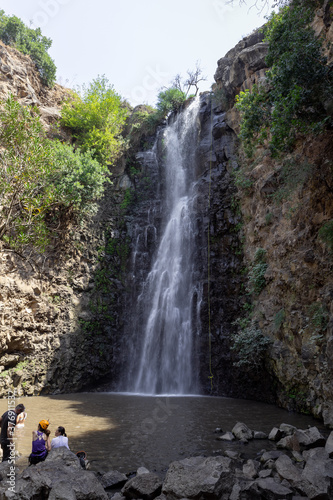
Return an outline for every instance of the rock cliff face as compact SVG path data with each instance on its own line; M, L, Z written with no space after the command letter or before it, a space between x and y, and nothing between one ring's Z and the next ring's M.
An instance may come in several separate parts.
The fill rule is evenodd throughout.
M316 138L308 138L298 144L293 155L274 162L264 150L258 150L254 164L250 165L250 184L238 190L243 223L241 234L244 239L244 255L246 264L250 267L257 249L262 247L266 252L267 270L265 276L266 286L254 302L253 316L266 336L270 337L273 343L267 354L266 366L274 381L274 389L278 403L287 408L310 412L320 417L332 427L333 421L332 341L332 286L332 256L328 247L318 238L318 232L324 222L333 219L332 132ZM231 105L234 95L264 78L266 47L254 33L241 42L218 62L215 93L226 96L224 104L226 124L237 134L239 128L239 115ZM324 8L317 13L314 25L317 32L325 35L329 43L332 37L331 13L326 1ZM285 180L283 166L287 161L290 169L290 180ZM302 165L302 178L298 179L293 164ZM328 42L328 56L332 58L331 50Z
M6 99L11 93L22 105L29 106L34 105L38 107L40 115L46 130L60 118L60 104L65 99L68 94L68 90L57 84L51 89L42 83L35 65L29 56L25 55L13 48L5 45L0 40L0 99Z
M107 193L96 216L82 228L69 228L74 234L63 247L30 263L0 244L0 396L6 396L8 388L14 386L18 395L32 395L44 392L56 392L75 391L100 378L110 371L110 367L117 365L117 341L114 334L121 322L118 310L123 286L120 280L122 263L126 255L126 245L123 241L123 235L116 222L117 214L112 205L113 199L122 200L123 188L116 183ZM52 89L43 85L34 64L29 57L0 43L0 99L4 100L10 93L24 106L36 105L45 128L50 136L69 138L66 131L53 127L59 119L61 102L68 96L68 90L56 84ZM113 174L122 174L124 165L120 164Z
M239 116L232 103L236 94L265 78L265 57L267 48L258 32L244 39L218 62L214 92L202 95L199 118L200 130L198 146L196 211L197 217L197 278L203 291L200 317L202 326L199 342L200 379L203 392L276 401L285 408L311 412L333 427L332 254L317 234L324 221L333 220L332 133L298 143L293 156L283 160L304 165L302 179L289 184L283 176L283 163L271 160L264 150L259 150L251 167L250 184L236 188L234 177L242 161L238 148ZM37 262L35 269L4 248L0 248L0 395L5 396L8 386L15 385L18 394L75 391L106 378L107 387L114 386L120 371L129 362L122 344L123 332L131 328L128 313L133 297L148 270L156 245L161 217L159 199L164 177L154 162L148 160L146 151L138 155L132 177L125 176L125 160L116 167L114 186L108 190L97 214L59 254ZM266 250L265 287L253 303L253 316L264 334L272 339L263 373L243 373L233 365L234 355L230 349L230 336L235 330L234 322L244 315L246 276L246 267L251 267L257 248ZM37 104L48 132L59 116L59 106L68 91L58 86L51 90L43 87L31 59L0 43L0 98L11 92L25 105ZM331 17L327 8L317 13L315 26L329 41L332 36ZM133 277L130 258L135 247L138 251L140 275ZM124 193L135 192L131 202L124 202Z

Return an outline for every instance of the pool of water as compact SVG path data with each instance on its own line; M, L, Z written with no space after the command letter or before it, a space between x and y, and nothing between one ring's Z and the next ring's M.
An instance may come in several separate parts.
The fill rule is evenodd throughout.
M246 456L264 449L270 449L273 445L268 441L251 441L248 445L218 441L214 429L219 427L226 431L230 431L237 421L245 422L251 429L268 432L275 426L286 423L302 428L314 425L324 430L324 425L311 417L288 412L274 406L258 402L225 398L192 396L184 397L157 396L153 397L127 394L103 393L81 393L77 394L17 398L16 404L21 403L25 405L28 416L23 429L18 430L16 448L20 456L16 464L23 467L28 465L28 456L31 451L31 441L32 433L41 419L50 419L51 438L59 425L64 426L69 439L70 449L75 453L82 450L86 451L92 469L100 471L114 469L127 473L134 471L140 466L144 466L162 476L172 461L196 455L206 455L219 454L226 449L239 450ZM7 410L7 400L0 400L0 414Z

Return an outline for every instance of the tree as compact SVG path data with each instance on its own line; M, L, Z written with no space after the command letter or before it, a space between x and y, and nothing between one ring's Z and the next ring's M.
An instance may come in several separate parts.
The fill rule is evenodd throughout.
M176 75L171 85L171 88L175 88L180 91L184 93L186 97L187 97L191 88L194 87L195 89L195 96L197 96L199 89L199 83L202 81L206 81L206 77L203 76L202 71L200 67L198 61L194 70L187 70L187 78L184 80L179 73Z
M66 102L62 109L62 124L71 129L72 135L76 140L76 144L80 147L83 152L91 150L94 156L99 162L110 164L114 163L121 153L124 147L125 143L121 135L122 130L128 115L128 111L121 98L110 84L105 76L99 76L94 80L88 86L84 86L75 93L73 93L71 99Z
M77 221L102 195L110 174L108 168L97 161L89 150L83 152L59 141L51 141L46 136L37 110L23 107L10 95L0 112L0 238L10 249L23 252L28 248L44 252L50 241L65 233L69 223Z
M53 166L51 146L46 138L39 118L34 110L30 111L20 105L10 96L0 111L0 120L1 126L0 130L1 162L0 191L0 238L13 248L20 249L26 245L32 244L41 249L45 249L48 242L47 231L44 221L45 212L50 208L55 201L54 191L49 181Z

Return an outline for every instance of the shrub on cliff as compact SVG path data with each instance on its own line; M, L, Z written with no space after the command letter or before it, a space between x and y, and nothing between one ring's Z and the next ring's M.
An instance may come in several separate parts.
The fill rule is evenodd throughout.
M109 171L92 158L91 152L74 151L72 146L50 141L46 137L37 110L22 107L11 95L0 110L0 223L0 239L9 247L17 251L21 251L28 247L44 251L52 238L56 238L64 232L68 223L76 219L85 211L102 195L105 181Z
M76 140L76 144L80 147L83 152L91 150L94 156L99 162L109 164L114 163L124 149L125 142L121 135L128 111L121 98L109 83L105 76L99 76L87 86L83 85L81 89L73 93L71 99L66 102L62 109L62 124L71 129L72 135Z
M246 369L257 370L262 366L264 359L265 353L271 343L270 339L264 336L262 332L255 322L252 321L249 325L242 329L236 334L232 336L231 341L232 341L231 350L237 354L238 360L234 362L234 366L241 367Z
M252 91L241 92L237 98L237 107L240 111L242 117L240 135L248 155L251 155L256 144L262 144L268 139L272 155L278 155L281 151L290 149L293 145L297 135L321 131L330 120L325 110L325 105L333 91L333 77L332 72L323 54L322 39L318 37L310 24L314 15L314 8L299 1L294 1L291 5L283 8L278 14L273 13L265 27L265 33L269 46L266 62L270 69L267 73L267 85L255 85Z
M47 50L51 47L52 43L51 39L42 35L40 28L34 29L27 27L17 16L6 16L3 10L0 10L0 39L7 45L11 45L24 54L30 55L36 66L40 74L43 83L51 87L53 86L56 74L56 67Z

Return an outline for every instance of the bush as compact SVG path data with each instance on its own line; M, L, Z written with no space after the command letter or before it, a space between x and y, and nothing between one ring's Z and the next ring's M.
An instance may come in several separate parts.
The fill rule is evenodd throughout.
M62 109L62 124L71 129L72 134L75 139L77 144L83 152L90 150L93 152L93 156L100 162L110 164L114 163L124 149L125 143L121 134L128 112L120 97L109 83L105 76L98 76L88 87L84 86L77 93L73 93L71 99L65 103Z
M48 242L47 231L44 220L45 214L56 201L55 191L49 181L54 167L52 149L51 145L46 138L38 115L34 110L30 111L19 104L10 96L0 111L0 121L1 125L0 132L1 159L0 194L1 203L0 210L0 239L4 240L11 246L17 248L31 244L44 250Z
M52 40L42 35L40 28L35 29L29 28L18 17L14 16L9 17L5 15L3 9L0 12L0 38L5 44L13 46L18 50L24 54L30 55L36 66L40 74L43 83L51 87L52 87L55 81L56 71L56 66L47 51L52 46Z
M253 321L246 327L238 333L232 336L232 343L231 350L236 352L238 356L238 361L234 362L234 366L257 370L262 366L265 353L271 342L269 338L265 337L262 332Z
M103 195L104 191L105 182L111 182L109 178L110 173L107 166L100 164L97 160L92 157L91 151L82 152L78 149L74 151L73 146L56 141L52 143L55 167L53 175L51 180L54 185L57 192L58 203L66 207L72 207L79 212L84 212L86 209Z
M329 220L331 221L326 222L319 230L318 234L320 239L329 247L330 251L333 251L333 220Z
M72 146L51 141L47 139L37 111L24 108L10 96L0 111L0 125L1 171L0 182L0 238L14 250L21 251L28 246L33 247L39 251L45 251L50 239L66 229L68 223L91 207L94 202L103 195L105 181L109 174L107 167L100 164L92 156L91 152L74 151Z
M267 269L266 256L266 250L259 248L255 254L253 263L251 264L248 276L248 283L247 290L249 294L259 295L260 293L266 285L265 273Z
M177 111L186 100L186 94L182 91L176 88L169 88L168 90L162 91L158 94L157 109L161 118L165 118L170 112Z

